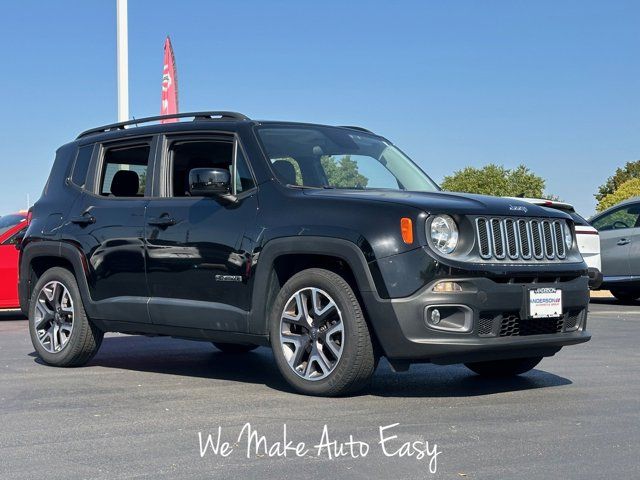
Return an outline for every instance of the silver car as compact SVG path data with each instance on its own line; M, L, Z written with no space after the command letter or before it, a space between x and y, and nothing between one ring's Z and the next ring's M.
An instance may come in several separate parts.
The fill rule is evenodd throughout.
M601 258L603 278L603 282L600 288L608 290L617 298L624 301L640 299L640 197L634 197L610 208L590 219L592 226L599 231L601 243Z

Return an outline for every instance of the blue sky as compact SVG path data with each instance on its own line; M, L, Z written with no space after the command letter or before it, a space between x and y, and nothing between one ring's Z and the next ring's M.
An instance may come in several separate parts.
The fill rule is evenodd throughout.
M181 111L230 108L259 119L280 119L365 126L393 140L437 181L458 168L495 162L512 168L521 162L547 179L547 190L572 203L586 216L594 212L593 192L617 167L640 158L640 4L634 1L339 2L153 1L129 0L131 114L140 117L159 113L163 40L171 34L178 64ZM56 148L87 128L116 120L115 0L36 2L4 2L0 25L5 43L1 60L3 115L0 121L0 215L25 207L27 194L37 199L46 180Z

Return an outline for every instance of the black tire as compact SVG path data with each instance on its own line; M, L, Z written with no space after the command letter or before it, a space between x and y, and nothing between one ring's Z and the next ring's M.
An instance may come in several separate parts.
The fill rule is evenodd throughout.
M228 354L241 354L249 352L259 347L257 345L241 344L237 344L217 342L211 342L215 347L221 351Z
M637 300L640 296L640 291L633 289L611 289L610 291L613 296L619 300L625 302L632 302Z
M48 270L39 278L33 290L29 307L29 329L32 343L39 357L47 364L60 367L76 367L81 366L89 362L97 352L102 342L104 333L91 322L86 314L74 275L64 268L56 267ZM73 327L66 343L59 351L53 352L48 351L39 341L35 326L36 316L35 310L39 295L47 284L54 281L58 282L66 288L73 302Z
M275 359L280 372L289 384L300 393L318 396L337 396L353 393L363 388L370 380L375 370L376 358L369 329L358 300L351 287L340 275L324 269L312 268L298 273L288 280L277 295L270 312L270 337ZM327 293L333 300L340 314L343 328L342 337L342 354L336 361L331 372L324 378L316 380L306 379L296 373L286 360L284 349L280 341L281 317L287 303L295 293L306 288L318 288Z
M465 363L465 366L477 374L484 377L495 378L499 378L510 377L526 373L533 369L541 361L543 357L533 357L529 358L522 358L481 362Z

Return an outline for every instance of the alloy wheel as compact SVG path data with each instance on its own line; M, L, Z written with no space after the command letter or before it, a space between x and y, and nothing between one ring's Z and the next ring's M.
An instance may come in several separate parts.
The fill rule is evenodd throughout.
M342 319L342 315L335 302L327 292L317 288L309 287L298 290L287 302L281 315L280 326L280 341L282 350L289 366L296 374L307 380L317 381L324 378L334 370L339 362L343 352L344 342L344 325Z
M33 321L37 337L40 344L47 352L53 353L57 353L63 350L69 341L73 329L74 307L70 292L60 281L51 281L44 285L38 294Z

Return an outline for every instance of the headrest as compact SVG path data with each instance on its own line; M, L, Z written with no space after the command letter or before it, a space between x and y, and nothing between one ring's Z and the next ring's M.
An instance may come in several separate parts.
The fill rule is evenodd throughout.
M287 184L296 185L296 172L294 167L292 163L286 160L278 160L273 162L273 166L280 179Z
M133 197L138 195L139 187L139 176L135 171L127 170L119 170L114 176L112 180L110 190L113 195L117 197Z

